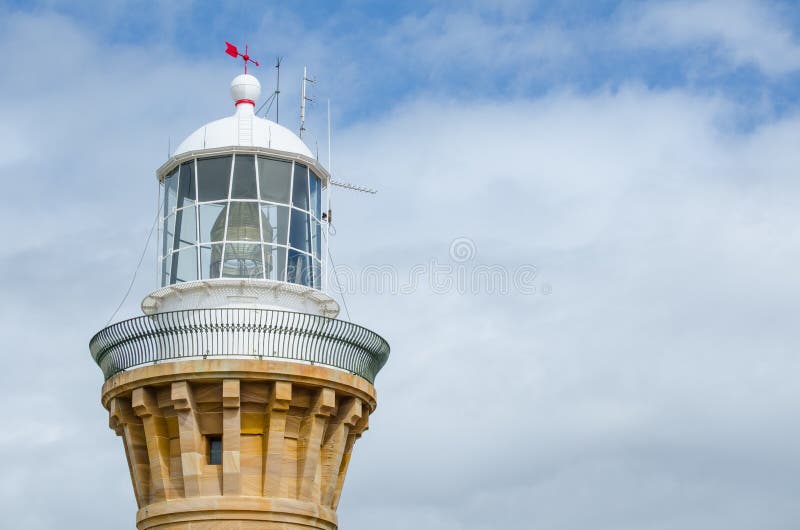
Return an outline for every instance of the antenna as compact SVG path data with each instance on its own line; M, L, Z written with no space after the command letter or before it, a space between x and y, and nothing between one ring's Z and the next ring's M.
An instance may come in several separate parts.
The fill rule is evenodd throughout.
M305 119L306 101L312 101L314 100L306 95L306 85L308 82L315 83L315 80L307 77L307 67L304 68L303 78L301 88L301 101L300 124L299 137L302 139L305 128Z
M248 62L252 62L255 66L259 66L258 62L250 57L248 53L248 44L246 44L245 53L241 54L238 50L236 46L226 41L226 48L225 53L235 58L241 57L244 61L244 74L247 74L247 66Z
M331 122L330 101L330 97L327 100L327 131L328 153L328 169L331 175L333 174L332 161L331 138Z
M327 113L328 125L327 129L328 141L328 170L331 176L330 180L330 184L337 187L363 193L374 194L378 193L376 189L371 188L350 183L350 182L337 181L333 179L331 131L330 98L327 99Z
M331 188L329 185L326 191L325 198L327 215L323 213L323 217L327 217L326 221L327 226L324 232L325 255L331 260L325 259L324 263L325 271L325 276L324 289L328 290L328 283L330 274L329 267L329 263L332 263L332 257L330 254L329 240L332 227ZM330 98L327 99L327 108L328 164L328 169L331 180L333 178L333 172L331 150L331 129L330 106ZM338 276L336 279L338 285Z
M354 191L371 194L376 194L377 190L375 189L357 185L348 182L336 181L331 178L330 183L334 186Z
M276 57L276 63L277 75L276 88L270 96L259 107L255 112L257 116L265 106L267 107L263 117L267 118L273 103L276 103L276 118L275 122L279 124L279 105L280 83L280 67L282 59L281 57Z
M277 78L275 94L276 98L276 123L279 123L279 106L280 84L280 68L282 59L279 55L276 59L276 63L275 67L277 71Z

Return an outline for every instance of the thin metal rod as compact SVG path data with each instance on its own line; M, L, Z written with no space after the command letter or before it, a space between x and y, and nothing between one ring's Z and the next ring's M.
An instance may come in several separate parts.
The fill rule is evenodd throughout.
M304 124L305 122L306 96L307 67L304 67L303 77L301 87L301 99L300 122L299 137L302 139L305 128Z
M269 104L270 104L271 107L271 103L277 95L274 91L273 94L263 102L255 112L256 113L253 114L258 115L265 106ZM265 113L265 118L268 113L270 107L267 107L267 111Z
M276 123L279 123L279 106L280 84L280 73L281 57L277 57L276 62L277 76L276 89L275 93L276 97L275 104L276 102Z
M332 178L333 172L332 164L331 137L331 120L330 101L330 97L327 100L327 131L328 153L328 169Z
M347 182L343 182L331 180L331 184L338 187L355 191L372 194L376 194L378 192L375 189L357 185Z
M315 83L314 79L308 78L307 73L307 67L304 67L303 78L301 86L301 102L300 125L299 137L302 139L305 128L306 101L312 101L314 100L306 95L306 85L308 82Z
M328 186L326 186L326 219L330 214L331 210L330 208L332 181L333 177L332 154L331 129L330 97L327 100L327 119L328 153L328 170L330 176ZM324 265L325 269L324 274L325 283L323 289L327 291L331 271L330 268L330 248L329 244L330 232L330 219L327 219L324 234L325 254Z
M162 238L166 236L162 232L163 223L161 213L162 203L161 192L162 184L165 191L165 200L166 198L166 183L159 180L157 180L158 186L157 196L158 198L157 208L158 216L157 215L156 246L155 258L156 266L156 277L158 280L158 284L161 285L162 280L161 276L164 256L161 256L161 252Z

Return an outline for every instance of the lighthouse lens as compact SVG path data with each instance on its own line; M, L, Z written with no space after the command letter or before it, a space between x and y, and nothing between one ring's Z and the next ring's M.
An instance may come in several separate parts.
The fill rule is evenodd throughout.
M222 277L245 278L262 278L265 272L264 259L261 246L261 224L264 219L260 219L260 210L257 202L238 202L231 202L219 215L217 220L212 228L212 239L216 241L223 239L222 234L223 228L227 225L224 240L230 242L225 245L223 253L218 256L212 255L211 273L221 270Z
M226 208L228 211L226 241L246 241L261 242L260 224L258 203L254 202L231 202ZM222 212L219 217L212 230L212 236L216 242L222 239L222 229L225 221Z
M241 278L262 278L264 271L264 261L262 253L262 245L258 244L238 243L227 243L225 247L224 263L222 269L222 277Z

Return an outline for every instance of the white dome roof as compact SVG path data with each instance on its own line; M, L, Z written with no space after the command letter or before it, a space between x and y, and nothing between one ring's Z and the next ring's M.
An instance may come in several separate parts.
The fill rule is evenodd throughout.
M232 116L211 122L193 132L174 151L173 156L192 151L237 146L260 147L292 153L314 158L313 154L300 138L287 128L269 120L254 115L254 105L260 93L260 84L254 76L246 74L237 76L231 83L231 95L236 105L236 113Z

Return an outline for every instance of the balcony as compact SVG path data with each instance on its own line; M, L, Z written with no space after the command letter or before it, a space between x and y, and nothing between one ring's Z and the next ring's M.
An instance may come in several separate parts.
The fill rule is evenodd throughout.
M134 318L111 325L98 332L90 341L90 352L107 379L120 372L142 365L193 358L243 357L280 359L329 366L357 375L373 383L378 372L387 361L390 349L388 343L379 335L361 326L345 321L303 313L273 310L239 309L201 309L167 312Z

